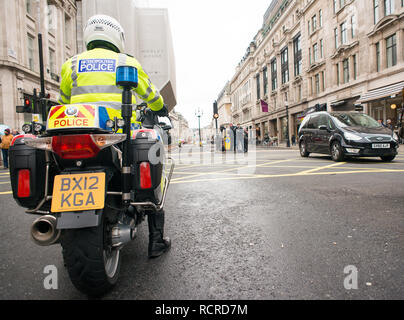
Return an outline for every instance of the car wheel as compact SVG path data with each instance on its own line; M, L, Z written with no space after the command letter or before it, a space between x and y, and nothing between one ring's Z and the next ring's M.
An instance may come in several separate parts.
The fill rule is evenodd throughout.
M395 159L395 155L391 156L382 156L380 157L382 161L389 162Z
M334 141L331 146L331 156L334 161L339 162L344 160L345 156L342 148L340 143L338 141Z
M307 151L307 147L305 142L303 141L301 141L299 145L300 153L301 156L304 157L308 157L310 153L308 152Z

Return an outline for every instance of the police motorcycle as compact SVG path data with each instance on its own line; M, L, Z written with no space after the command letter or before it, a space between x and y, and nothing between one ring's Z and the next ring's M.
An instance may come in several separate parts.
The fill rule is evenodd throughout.
M136 117L142 124L141 128L131 131L132 105L132 88L137 87L137 68L122 66L117 68L117 85L123 89L122 98L121 117L112 117L114 111L103 105L89 104L54 106L49 111L46 128L38 123L24 125L23 131L37 133L16 136L10 149L10 173L14 200L22 207L27 208L26 213L40 215L32 224L30 232L33 241L41 247L61 243L64 263L72 282L78 290L91 296L101 295L109 291L117 283L121 262L121 249L135 238L138 227L147 214L163 209L174 166L173 160L167 157L163 140L171 126L160 122L158 117L144 104L136 107Z

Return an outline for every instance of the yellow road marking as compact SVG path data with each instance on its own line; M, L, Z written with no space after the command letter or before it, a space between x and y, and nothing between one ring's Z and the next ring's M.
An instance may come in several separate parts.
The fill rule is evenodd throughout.
M322 170L328 168L339 166L347 163L345 162L338 162L340 163L335 163L325 166L319 167L312 169L300 172L298 173L301 174L306 174Z
M11 183L9 181L7 182L0 182L0 184L6 184Z
M5 192L0 192L0 195L12 194L12 191L7 191Z
M274 163L286 162L291 160L279 160L277 161L270 161L260 165L249 165L241 167L232 168L218 171L202 173L196 174L192 176L182 177L176 178L171 180L172 182L182 180L184 179L196 177L204 175L210 175L215 174L222 173L238 169L245 169L251 167L258 167L270 164L271 163L276 164Z
M404 172L404 170L395 170L393 169L389 170L381 170L377 171L373 170L365 171L355 171L333 172L314 172L302 174L298 173L285 174L275 175L262 175L240 176L223 178L203 179L176 181L170 182L173 184L203 182L221 181L226 180L235 180L258 179L267 178L290 177L298 176L321 175L335 175L342 174L365 173L384 173L388 172L395 173Z

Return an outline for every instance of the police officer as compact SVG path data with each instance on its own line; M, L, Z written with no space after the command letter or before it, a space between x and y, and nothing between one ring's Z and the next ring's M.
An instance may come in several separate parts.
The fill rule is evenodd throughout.
M120 111L122 100L122 90L116 86L116 68L121 65L128 65L136 67L138 71L138 86L134 91L147 104L150 109L160 116L168 115L163 99L152 83L140 64L136 59L124 53L124 31L120 24L113 18L105 15L95 15L89 19L84 30L84 40L87 50L67 60L62 67L59 103L63 104L86 103L104 103ZM170 248L171 242L168 237L163 237L164 225L164 210L148 214L149 238L148 256L152 258L160 256ZM136 103L135 96L132 96L132 104Z

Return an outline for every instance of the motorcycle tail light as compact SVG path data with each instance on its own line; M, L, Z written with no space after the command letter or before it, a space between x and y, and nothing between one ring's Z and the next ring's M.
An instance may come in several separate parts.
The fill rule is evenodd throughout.
M126 139L126 135L122 134L86 134L82 135L63 135L51 137L45 137L28 140L24 143L34 148L50 151L52 151L57 154L63 159L83 159L95 157L99 152L101 150L107 147L121 142Z
M26 198L30 196L30 170L26 169L21 169L23 170L19 170L18 175L18 189L17 194L19 198Z
M150 189L152 186L151 174L150 165L148 162L143 162L141 163L140 164L140 185L141 189Z
M100 149L90 134L86 134L84 135L76 135L56 136L52 137L52 151L56 153L60 157L63 159L85 159L95 157L99 153Z

